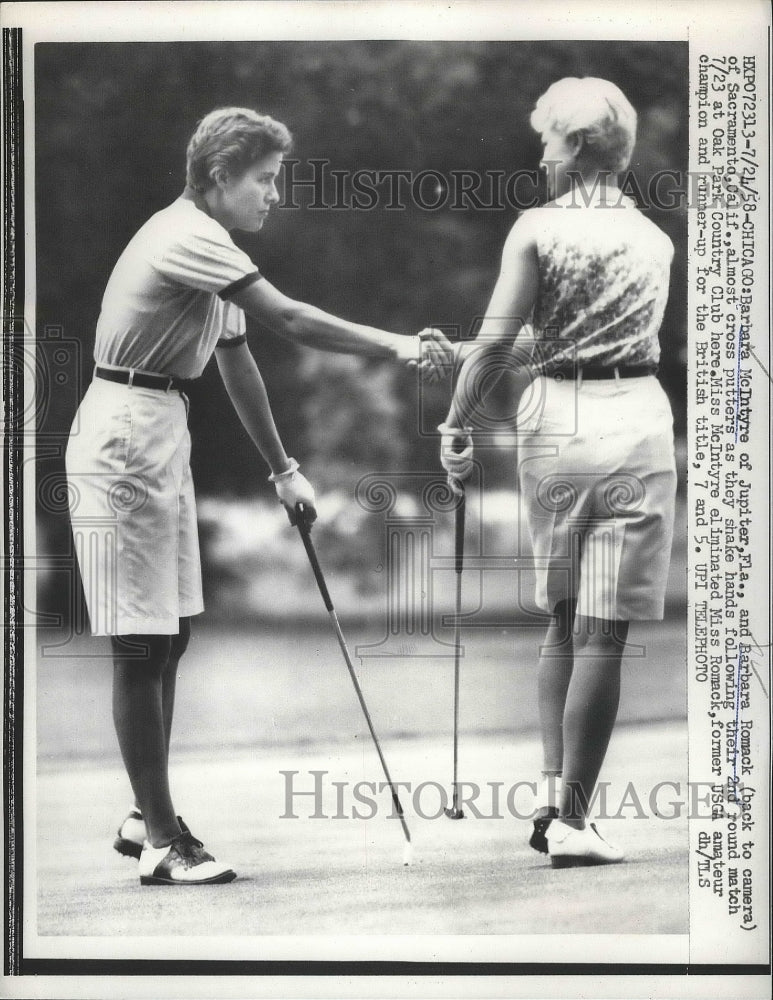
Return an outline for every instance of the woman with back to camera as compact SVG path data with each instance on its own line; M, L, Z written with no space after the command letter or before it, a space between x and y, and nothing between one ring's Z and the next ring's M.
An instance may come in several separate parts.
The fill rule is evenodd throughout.
M534 552L537 604L552 616L538 667L538 696L543 753L543 779L530 846L549 855L554 867L621 862L624 853L604 839L587 817L617 715L622 657L631 620L662 619L672 537L676 478L671 407L656 377L660 351L658 335L666 304L673 247L667 236L643 215L617 185L617 174L629 165L635 140L636 113L620 89L606 80L565 78L553 84L537 102L530 121L542 138L551 202L523 213L506 239L500 274L477 341L463 348L464 361L446 423L441 425L441 461L451 477L462 480L471 475L474 425L483 387L525 324L531 322L535 340L531 363L534 380L520 402L518 415L520 492Z

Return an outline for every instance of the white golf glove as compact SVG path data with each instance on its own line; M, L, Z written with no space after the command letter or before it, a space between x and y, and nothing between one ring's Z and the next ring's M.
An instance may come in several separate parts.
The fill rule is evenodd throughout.
M460 493L462 489L461 484L470 477L473 470L473 442L470 428L449 427L445 422L437 426L441 434L441 449L440 454L441 464L448 474L449 487L456 493Z
M274 484L279 500L286 508L291 525L295 526L297 522L297 513L296 508L299 503L304 506L304 518L306 525L310 527L317 518L315 492L309 481L299 472L299 465L295 459L291 457L289 469L282 473L269 475L269 481Z

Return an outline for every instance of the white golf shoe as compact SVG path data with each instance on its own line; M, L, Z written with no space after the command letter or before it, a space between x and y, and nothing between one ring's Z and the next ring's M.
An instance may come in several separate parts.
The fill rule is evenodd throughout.
M198 885L227 883L236 878L236 873L227 865L216 861L214 857L204 850L203 845L187 829L182 832L168 845L156 849L146 841L139 859L140 881L142 885Z
M623 851L606 841L599 833L595 825L591 823L581 830L569 826L557 818L550 823L546 834L549 854L553 868L600 865L618 863L625 859Z

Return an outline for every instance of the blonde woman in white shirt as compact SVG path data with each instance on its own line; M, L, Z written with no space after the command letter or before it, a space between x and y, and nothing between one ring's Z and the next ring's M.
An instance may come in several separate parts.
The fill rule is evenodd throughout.
M468 345L450 412L442 427L441 461L452 476L464 480L472 470L472 433L487 383L525 324L532 325L535 341L531 362L534 379L521 401L518 418L520 494L534 552L537 604L552 617L539 661L538 694L544 760L541 799L530 844L549 855L554 868L622 861L623 851L606 841L586 818L617 715L621 661L631 620L662 619L672 537L676 481L671 406L656 377L660 348L658 336L667 298L673 248L670 241L617 187L617 174L628 166L635 141L636 113L617 85L595 78L566 78L552 85L537 103L530 122L542 137L551 202L523 213L514 226L504 247L500 274L476 344Z

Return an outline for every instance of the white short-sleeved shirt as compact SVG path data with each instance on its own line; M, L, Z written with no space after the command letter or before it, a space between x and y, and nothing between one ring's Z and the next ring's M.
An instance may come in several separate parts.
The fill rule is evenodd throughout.
M262 277L251 259L233 243L228 231L187 197L182 197L151 217L132 238L117 262L106 287L96 331L95 361L100 366L129 368L187 379L199 377L218 343L240 342L245 336L245 313L228 300L228 296Z
M605 205L595 196L587 206L581 197L569 195L528 213L535 233L539 280L533 315L534 335L544 343L546 355L567 341L573 345L569 355L577 364L603 366L657 364L660 353L658 334L667 301L673 246L667 235L639 212L633 201L614 188L608 191Z

